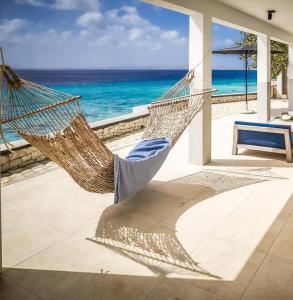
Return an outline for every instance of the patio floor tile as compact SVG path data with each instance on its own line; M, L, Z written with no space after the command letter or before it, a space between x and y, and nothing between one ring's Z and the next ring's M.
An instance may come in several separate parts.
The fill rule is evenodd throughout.
M0 299L7 300L23 299L30 300L43 300L42 298L37 295L33 292L21 286L16 282L8 277L4 275L3 276L0 281Z
M163 220L165 224L176 222L176 229L186 229L190 231L199 232L208 234L215 230L227 217L247 196L253 189L253 187L247 186L240 189L228 191L221 194L216 194L212 188L207 188L195 198L190 200L182 208L182 209L171 214Z
M66 234L51 228L36 221L28 220L22 226L15 230L9 233L3 235L3 261L4 267L11 267L32 256L45 249L55 243L65 238Z
M110 249L87 240L83 240L70 237L43 251L6 272L7 276L12 278L24 287L31 288L39 295L45 298L51 297L53 291L61 290L69 285L83 274L97 273L97 266L99 262L114 254L114 252Z
M209 292L191 285L186 283L182 283L182 281L178 280L174 280L166 279L163 283L150 294L146 299L149 300L158 300L156 299L165 300L170 299L175 300L179 299L190 300L198 299L205 300L222 300L227 299L223 297Z
M84 199L85 195L90 195L90 193L82 191L64 171L58 170L57 171L36 177L31 180L24 180L17 183L18 187L16 190L13 184L6 187L2 192L2 199L3 205L13 209L27 216L35 218L39 218L51 211L56 211L64 208L72 204Z
M293 211L292 211L287 221L287 222L292 223L293 223Z
M88 274L84 273L74 279L67 285L63 285L63 288L53 291L46 300L60 300L64 299L77 300L99 299L104 300L129 300L131 299L140 300L144 299L152 290L162 282L162 278L158 277L139 276L135 276L119 274L112 274L102 273Z
M246 291L242 299L245 300L286 300L293 299L293 289L292 285L293 271L293 265L292 261L290 261L270 255L268 255L259 269L250 285Z
M289 259L293 261L293 223L286 223L279 234L272 247L269 253L286 259Z
M69 237L49 248L35 255L31 258L16 266L16 268L23 269L29 269L52 270L76 272L91 272L96 270L98 263L102 260L114 254L114 252L110 249L87 240L83 240L71 237ZM7 274L11 274L9 270Z
M1 213L2 211L2 234L4 235L12 232L16 230L21 227L28 222L30 222L31 219L7 207L3 207Z
M193 285L222 296L232 299L240 299L246 287L248 286L256 271L264 259L265 254L261 252L228 243L220 239L214 238L209 238L193 251L190 255L197 267L190 271L179 268L168 277L175 278L179 278Z
M39 218L40 222L52 227L63 232L70 234L74 233L83 228L86 224L90 222L94 219L98 219L102 213L105 208L111 203L113 198L111 194L105 195L100 198L93 194L94 196L84 198L83 200L76 203L68 206L64 209L55 211L56 210L50 210L46 215Z
M238 245L254 249L255 248L261 251L266 252L271 245L276 236L280 227L285 221L288 214L287 204L290 199L291 191L285 187L288 185L287 179L286 182L279 182L273 181L257 184L254 191L250 194L243 204L226 219L224 223L219 226L214 233L215 237L221 238ZM280 189L284 191L276 197L276 189ZM264 237L266 237L266 241L262 242Z

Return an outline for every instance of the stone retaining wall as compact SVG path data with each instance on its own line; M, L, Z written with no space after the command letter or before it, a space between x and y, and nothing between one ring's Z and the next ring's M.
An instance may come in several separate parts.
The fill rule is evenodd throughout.
M148 117L147 106L142 106L133 108L133 113L126 115L113 118L92 123L91 126L96 133L98 137L104 140L110 139L128 134L143 129L147 123ZM1 156L0 160L1 170L2 173L19 169L40 161L47 159L43 154L24 140L12 142L13 147L13 151L12 153L5 149L2 143L1 148ZM245 94L235 94L231 95L221 95L213 96L212 101L213 104L217 104L231 102L243 101L245 98ZM256 93L249 94L249 100L256 100Z
M240 93L238 94L232 94L214 95L212 98L212 104L218 104L231 102L235 102L244 101L245 99L245 94ZM257 96L257 94L255 93L249 93L248 95L248 99L249 101L254 100L256 100Z
M106 140L121 136L138 131L145 127L148 119L148 115L147 110L143 112L135 112L131 114L120 117L108 119L90 124L94 131L96 132L97 136L103 140ZM31 164L42 161L47 159L43 154L34 147L24 140L20 140L12 143L13 147L13 152L4 149L1 144L1 156L0 160L2 173L9 171L17 170L25 167Z

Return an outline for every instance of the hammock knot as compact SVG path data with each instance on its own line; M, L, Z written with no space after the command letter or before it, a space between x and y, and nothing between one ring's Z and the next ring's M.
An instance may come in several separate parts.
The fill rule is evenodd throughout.
M188 83L189 83L193 80L194 76L194 70L190 70L186 75L185 78Z
M20 88L21 86L21 80L15 72L7 65L1 65L1 71L7 83L12 87L16 89Z

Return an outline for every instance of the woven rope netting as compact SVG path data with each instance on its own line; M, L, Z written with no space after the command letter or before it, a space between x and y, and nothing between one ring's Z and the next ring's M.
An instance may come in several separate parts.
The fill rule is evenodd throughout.
M18 78L16 74L7 66L2 66L1 69L1 100L2 104L1 119L2 123L15 131L31 144L33 145L45 155L65 169L80 186L89 191L98 192L108 192L113 191L114 184L113 177L113 154L98 138L89 126L79 108L79 96L73 96L38 85Z
M2 64L0 73L1 93L1 125L5 125L15 131L49 158L65 169L80 186L89 191L102 193L114 191L114 157L112 153L96 135L86 121L79 107L79 96L74 96L39 85L19 78L9 66ZM150 117L143 136L144 139L163 137L168 138L173 145L193 118L202 108L206 100L210 97L212 89L198 89L194 83L194 72L189 72L186 76L149 107Z
M149 121L144 133L143 138L157 138L164 137L169 139L173 145L175 144L185 129L193 119L198 112L202 110L203 106L208 99L210 99L213 89L209 88L200 88L201 84L194 75L194 71L189 71L185 77L178 82L162 96L152 103L149 108L150 116Z

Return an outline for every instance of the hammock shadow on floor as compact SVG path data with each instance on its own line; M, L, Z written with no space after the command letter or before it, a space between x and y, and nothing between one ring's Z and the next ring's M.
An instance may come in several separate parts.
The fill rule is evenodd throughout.
M104 246L147 267L159 276L165 276L177 270L195 272L200 274L207 278L220 279L220 277L202 268L199 263L194 261L190 255L190 249L186 250L176 235L176 224L180 216L186 211L201 202L220 193L241 187L269 180L271 179L245 177L226 175L222 173L202 171L198 173L177 179L166 183L153 181L142 191L130 199L117 205L112 205L105 210L100 218L96 231L95 236L87 239Z

